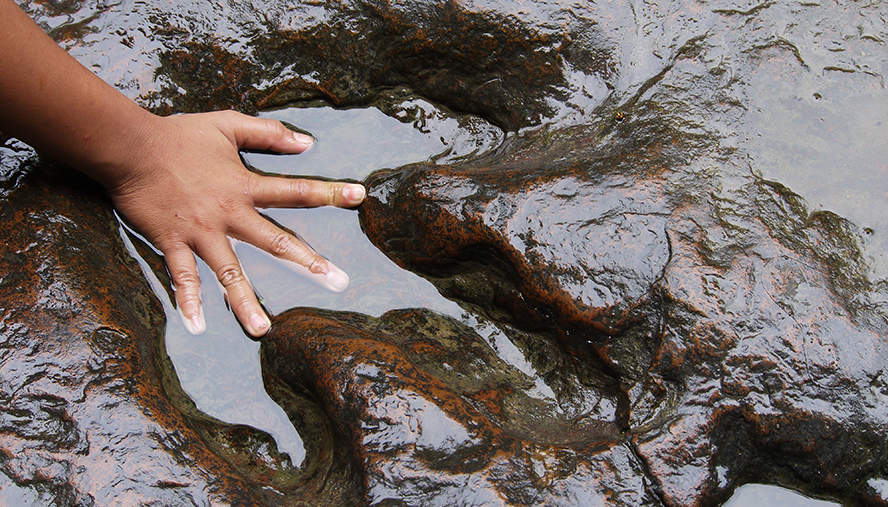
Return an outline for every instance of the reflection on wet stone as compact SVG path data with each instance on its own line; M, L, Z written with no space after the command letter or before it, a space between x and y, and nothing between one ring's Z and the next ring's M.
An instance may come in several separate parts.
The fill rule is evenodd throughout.
M413 3L404 6L366 2L316 5L311 3L293 5L270 2L256 5L234 30L255 32L254 24L266 25L267 33L250 36L252 46L262 49L243 61L219 46L223 41L213 39L194 41L192 33L184 37L192 47L178 48L163 53L158 71L182 89L196 92L201 98L199 103L170 89L161 94L177 110L212 106L218 103L239 104L240 109L249 111L313 99L323 99L334 105L362 104L378 93L397 86L407 86L423 96L443 103L454 109L479 114L511 130L533 123L552 113L545 99L564 83L558 62L570 41L560 26L543 23L527 26L511 16L494 11L476 12L454 3ZM607 61L596 64L606 69Z
M2 203L4 250L2 273L2 391L0 395L0 436L3 472L16 484L51 496L59 505L75 505L153 502L176 504L186 497L206 502L239 502L252 487L233 468L207 449L165 392L156 348L162 333L162 313L136 265L123 248L118 235L118 226L107 200L93 183L74 177L61 177L41 169L27 170L19 185Z
M781 481L811 491L850 494L862 480L880 473L884 442L885 391L864 386L882 375L887 352L883 311L872 312L858 265L861 260L844 221L826 213L808 215L796 197L779 186L747 177L738 190L722 194L705 179L696 181L693 190L670 191L666 174L650 169L663 166L669 152L639 151L630 139L600 153L564 149L583 161L534 165L534 152L520 152L496 166L463 170L439 166L419 166L371 176L369 199L360 212L367 235L400 264L427 275L445 295L464 302L465 308L532 332L534 346L553 341L569 360L603 374L623 393L621 429L654 478L658 495L669 505L709 504L725 498L725 488L735 480ZM681 158L667 171L681 173ZM566 187L571 189L569 203L562 204ZM685 157L694 147L679 150Z
M0 484L0 500L20 496L67 505L134 503L249 505L529 505L716 506L747 483L775 484L849 505L888 505L888 288L879 267L885 200L838 210L815 180L865 179L870 196L886 186L883 151L887 125L875 119L884 103L888 12L883 4L680 2L675 4L611 5L547 2L218 4L213 9L194 1L159 8L125 0L114 8L89 2L25 5L72 53L147 107L168 113L234 107L248 112L296 105L372 106L426 134L446 122L455 125L437 156L364 175L369 197L358 213L365 236L398 266L420 275L459 308L447 315L416 306L409 289L387 296L392 308L378 314L297 307L279 313L260 349L263 384L302 438L301 456L281 451L272 435L243 424L227 424L203 413L182 389L162 342L162 289L154 294L126 249L108 202L94 186L43 163L14 140L0 150L0 204L5 243L0 262L0 469L23 493ZM149 248L141 248L145 265L158 265ZM837 168L821 166L824 152ZM847 116L840 129L827 121Z
M528 379L507 367L475 333L444 316L419 310L395 311L373 320L356 315L293 309L280 317L273 335L264 342L263 359L267 374L291 385L304 385L324 403L337 434L343 436L355 467L365 474L367 502L378 505L398 501L413 505L450 505L470 501L476 504L534 504L542 496L555 503L602 496L603 491L619 488L613 500L625 505L658 505L646 489L641 464L620 439L609 400L594 392L581 393L592 412L603 409L603 413L567 414L528 394ZM565 373L562 379L574 382L558 388L581 391L579 377Z

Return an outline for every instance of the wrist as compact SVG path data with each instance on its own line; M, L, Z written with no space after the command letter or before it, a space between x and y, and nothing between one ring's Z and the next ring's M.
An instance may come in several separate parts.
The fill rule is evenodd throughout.
M114 193L138 177L146 158L158 154L160 149L156 142L162 131L161 118L142 108L132 101L124 107L119 107L110 115L113 119L95 131L85 135L82 144L83 151L80 157L76 157L75 168L103 185L109 192Z

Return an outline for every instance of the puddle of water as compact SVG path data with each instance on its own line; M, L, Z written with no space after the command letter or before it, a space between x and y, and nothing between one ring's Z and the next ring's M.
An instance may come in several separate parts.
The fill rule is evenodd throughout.
M281 109L263 112L258 116L286 122L313 135L318 140L308 152L297 156L249 153L243 155L248 163L261 170L277 174L298 175L312 175L335 179L352 179L361 180L375 170L383 168L392 168L415 162L425 161L445 151L447 144L413 128L410 123L405 123L386 115L375 108L339 110L327 107ZM445 133L450 138L454 133Z
M729 500L722 507L841 507L838 503L814 499L800 494L793 491L776 486L760 484L747 484L738 488Z
M764 178L782 183L807 200L810 211L829 210L855 223L860 229L860 239L869 263L872 281L888 278L888 137L888 91L876 77L860 73L825 71L821 73L794 73L790 75L779 67L780 62L766 62L752 78L748 135L756 139L751 143L753 168Z
M350 278L349 288L343 293L331 293L294 274L263 251L244 243L237 244L238 255L249 271L250 279L267 308L274 314L299 306L358 312L376 317L394 308L422 307L450 315L461 315L455 304L441 297L428 281L400 268L379 251L361 231L356 211L326 207L313 209L270 209L263 212L270 218L299 235L306 243L346 272ZM266 172L291 175L312 175L328 178L362 180L373 171L427 160L442 153L448 146L439 139L455 137L456 131L438 131L426 134L373 108L341 110L329 108L292 108L261 113L262 117L285 121L316 136L317 142L308 152L295 156L247 153L243 156L247 163Z
M8 477L4 474L0 472L0 505L9 506L48 506L53 504L53 499L51 494L47 493L42 493L32 488L26 488L18 486Z
M361 232L356 211L328 208L308 210L286 209L265 211L269 217L300 235L306 242L351 275L350 288L342 293L331 293L299 277L265 253L249 245L237 244L238 254L264 304L274 314L299 306L358 312L376 316L395 308L425 307L479 327L479 323L452 302L440 296L428 281L398 267L374 247ZM280 407L269 398L263 387L258 356L259 344L245 335L226 306L211 271L199 261L208 331L200 336L188 335L170 302L163 297L168 318L166 346L184 390L202 411L228 423L245 424L267 432L274 437L281 451L289 454L296 465L306 456L301 438ZM421 129L415 123L401 122L375 109L294 108L265 112L261 116L286 121L315 135L317 143L309 152L295 156L248 153L243 156L251 166L272 173L361 180L374 170L428 160L454 149L451 141L465 135L456 123L423 124ZM741 486L724 507L826 507L838 504L811 499L779 487L754 484ZM154 280L158 294L164 295L161 286Z
M332 208L309 209L267 209L267 216L298 234L310 245L350 275L350 287L343 293L332 293L296 275L272 257L251 245L240 243L235 247L246 272L268 310L275 314L297 306L357 312L377 316L396 308L423 307L461 319L464 312L454 303L440 296L428 281L397 266L372 245L360 229L357 211ZM226 305L210 268L198 261L208 331L199 336L190 336L156 279L152 280L165 305L167 317L166 347L183 389L203 412L228 423L248 425L272 434L282 452L287 452L296 465L306 456L301 438L280 407L269 398L263 387L258 355L259 344L245 335ZM341 110L323 107L268 111L259 116L286 121L312 134L318 140L311 150L299 155L244 154L245 162L268 173L361 180L375 170L473 151L459 123L423 108L421 123L397 120L374 108ZM496 134L486 137L487 147L492 147Z

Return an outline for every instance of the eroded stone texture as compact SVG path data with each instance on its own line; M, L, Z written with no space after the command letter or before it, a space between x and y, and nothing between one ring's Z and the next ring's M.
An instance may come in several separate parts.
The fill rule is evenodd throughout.
M265 386L286 410L306 441L306 462L296 468L275 450L270 437L248 428L222 425L198 413L168 376L157 343L160 310L122 246L105 198L79 184L26 175L35 158L6 151L1 165L5 237L0 298L3 302L0 418L1 471L21 485L52 492L62 505L149 503L450 505L454 504L718 506L737 485L753 481L780 484L854 505L885 505L887 397L886 284L869 280L854 225L829 212L811 212L793 191L757 176L757 125L748 118L771 101L794 100L801 104L864 89L883 90L888 34L884 4L842 5L826 2L702 3L400 2L103 3L29 3L30 12L89 67L156 112L178 112L234 107L247 111L319 99L341 106L377 103L395 88L480 116L510 132L501 147L447 166L417 165L373 175L361 219L368 236L398 263L427 277L467 312L462 322L421 310L400 310L378 317L300 309L277 316L263 347ZM314 396L314 410L293 399ZM802 90L787 99L781 86Z
M447 296L496 311L500 319L529 330L544 329L558 336L562 344L587 361L606 352L606 348L587 348L594 341L631 349L633 354L624 354L620 364L601 358L630 377L642 375L638 362L650 357L650 347L643 342L658 328L661 319L658 295L651 293L671 256L665 225L670 209L663 177L648 178L615 168L631 167L632 159L616 159L613 148L600 145L600 152L589 153L588 167L576 162L548 164L535 160L519 160L488 168L457 169L419 166L389 175L377 174L369 182L371 188L368 203L361 211L364 228L371 240L402 264L436 278ZM592 136L575 140L577 146L596 141Z
M406 86L453 109L479 114L512 131L553 114L552 96L568 96L561 61L569 53L608 76L610 71L609 53L602 51L589 52L585 46L571 48L572 31L582 29L585 37L594 37L595 23L583 22L574 30L569 19L573 16L556 4L492 5L473 6L455 2L416 2L398 3L367 1L320 3L267 1L244 5L231 4L223 10L207 9L203 3L169 5L147 16L128 19L117 29L131 37L128 46L137 48L146 31L151 33L151 44L159 47L159 67L154 68L164 86L150 92L142 89L139 99L165 112L237 107L246 112L318 98L340 106L369 103L376 94L396 86ZM120 78L120 72L115 70L112 82Z
M371 505L573 505L661 505L643 472L643 465L623 440L615 418L614 400L567 372L560 373L569 388L588 391L589 414L559 414L540 400L527 395L527 379L505 365L472 330L448 318L423 310L393 311L376 320L359 315L295 309L276 319L274 330L263 343L262 355L266 378L277 378L289 385L304 385L324 404L337 434L342 436L351 450L354 466L363 471L366 502Z
M426 275L448 296L465 302L465 307L533 334L536 344L553 339L576 362L608 374L610 385L622 386L628 399L626 433L668 505L710 505L724 499L737 482L774 481L858 503L869 494L864 481L885 473L888 396L883 379L888 350L884 309L864 303L885 298L860 277L859 254L847 223L829 213L808 214L797 198L781 186L745 176L731 189L713 186L714 180L698 180L695 191L669 192L668 179L690 169L677 164L666 170L651 150L641 157L605 147L606 156L587 155L589 161L539 167L520 156L494 167L461 169L422 165L371 177L369 198L360 212L367 235L401 264Z
M652 365L652 380L657 389L676 390L681 404L676 417L656 417L656 429L643 420L651 415L642 402L637 421L647 430L635 435L640 454L646 457L672 503L688 506L699 500L691 485L713 492L734 480L780 482L819 493L830 493L851 504L883 505L885 500L865 500L869 494L866 480L885 475L885 425L888 390L881 384L888 348L884 307L874 313L861 302L868 297L883 298L883 291L868 295L859 285L851 298L845 285L850 284L858 251L848 241L848 224L829 214L808 214L785 188L765 182L750 182L740 188L714 196L731 200L731 213L712 213L707 221L686 209L676 210L673 258L665 276L668 306L660 349Z
M63 505L130 505L142 502L203 503L227 499L249 503L249 486L231 472L228 465L194 442L200 440L169 402L160 384L154 357L162 326L158 304L116 235L117 223L94 184L66 181L36 169L2 203L4 248L0 299L3 303L2 340L2 404L0 410L3 471L17 483L50 493ZM107 270L96 270L94 266L116 266Z
M885 504L885 500L873 501L867 480L885 475L887 395L883 379L888 350L884 284L868 283L853 226L831 213L809 213L800 199L780 185L762 180L734 165L717 138L688 136L665 121L653 130L659 92L655 91L608 125L572 131L573 138L553 141L546 149L570 154L552 162L529 145L492 166L447 167L419 165L370 177L370 194L360 213L368 236L402 266L425 274L448 296L465 302L464 308L534 334L538 343L554 338L572 359L609 375L611 384L621 386L628 399L626 433L637 456L644 462L661 500L668 505L712 505L724 500L735 485L750 481L777 482L817 494L832 495L852 504ZM705 170L712 163L720 164L718 174ZM670 71L662 79L674 82Z
M337 461L320 424L307 449L312 465L300 468L278 455L272 437L248 427L227 425L199 413L179 389L162 348L163 313L138 266L123 246L117 221L103 192L93 183L64 170L15 163L13 157L0 159L6 196L0 203L4 248L0 259L2 315L0 323L0 470L20 486L30 488L59 505L325 505L349 502L348 469L326 470ZM319 493L321 483L333 476L338 484ZM295 488L302 492L297 500L283 495ZM311 417L311 413L293 413L293 419Z

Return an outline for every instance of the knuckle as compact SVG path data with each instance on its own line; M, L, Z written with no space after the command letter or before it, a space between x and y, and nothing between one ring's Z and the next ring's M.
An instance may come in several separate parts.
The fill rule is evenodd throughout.
M261 193L262 185L262 180L264 177L256 174L251 171L247 171L239 176L240 187L244 189L244 195L248 197L252 201L255 197Z
M300 178L296 179L289 180L292 194L301 197L305 197L310 195L312 189L310 184L307 180Z
M289 133L289 129L287 129L280 121L270 120L265 120L266 129L267 129L269 136L281 137Z
M281 232L272 235L268 244L268 252L277 257L283 257L292 251L292 238L288 234Z
M179 306L184 308L193 307L201 303L201 299L198 292L186 291L181 293L177 292L177 299Z
M224 110L220 110L215 112L218 116L224 120L229 122L233 122L238 119L239 115L236 111L229 109Z
M327 261L323 258L317 255L311 255L306 261L306 266L310 272L316 274L323 273L327 271Z
M198 273L193 271L179 271L173 277L173 281L176 287L181 288L194 288L200 285L200 281Z
M234 119L232 115L231 116L232 111L228 110L220 110L207 113L217 126L222 126L229 127L234 124Z
M219 281L226 289L239 283L245 280L241 266L234 264L228 264L219 269L216 274Z

